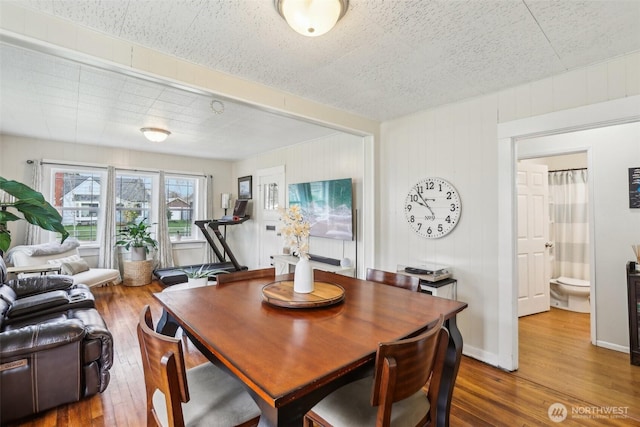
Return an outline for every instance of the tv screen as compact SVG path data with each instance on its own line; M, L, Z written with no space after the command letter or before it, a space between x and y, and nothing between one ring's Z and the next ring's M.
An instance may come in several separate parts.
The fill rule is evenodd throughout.
M306 183L290 184L288 188L290 206L299 205L304 217L310 224L310 235L312 236L344 240L353 240L353 215L352 178L320 181Z

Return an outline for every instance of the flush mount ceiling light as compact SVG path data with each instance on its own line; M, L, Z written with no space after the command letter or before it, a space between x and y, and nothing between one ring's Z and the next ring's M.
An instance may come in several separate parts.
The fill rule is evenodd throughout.
M348 7L348 0L274 0L274 5L278 12L286 21L292 29L305 36L314 37L322 35L331 30L335 25L345 14Z
M152 142L163 142L172 133L164 129L156 128L141 128L140 131L142 132L146 139Z

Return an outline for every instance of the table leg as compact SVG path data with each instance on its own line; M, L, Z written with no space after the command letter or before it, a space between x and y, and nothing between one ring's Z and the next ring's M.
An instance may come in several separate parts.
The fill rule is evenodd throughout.
M445 326L449 332L449 339L442 376L442 379L437 402L438 407L437 418L435 425L438 427L449 427L449 416L453 391L461 359L463 343L462 337L456 323L456 318L455 316L445 321Z
M174 337L177 331L180 326L170 314L164 309L163 310L162 315L158 322L156 326L156 332L165 335Z
M261 400L256 400L261 410L261 415L258 427L303 427L303 417L299 414L286 414L287 410L277 409L272 407Z

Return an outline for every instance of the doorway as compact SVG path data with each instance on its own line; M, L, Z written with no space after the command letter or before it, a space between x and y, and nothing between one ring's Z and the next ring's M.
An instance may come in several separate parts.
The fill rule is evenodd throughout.
M499 193L498 280L498 366L511 371L518 369L517 275L516 246L516 218L515 166L519 155L549 155L563 153L558 147L548 147L545 153L522 152L521 144L531 139L545 136L562 135L577 131L609 129L617 125L640 122L640 95L625 98L500 124L498 128L498 171ZM622 351L622 347L614 343L604 342L596 338L597 322L591 311L591 339L593 343ZM617 226L605 223L601 226L603 230L611 229L616 234L606 234L604 240L622 233ZM608 264L598 265L599 274L604 275L612 269ZM594 249L591 248L591 276L595 281ZM573 151L589 150L593 145L573 146ZM610 183L610 176L600 175L602 183ZM593 168L594 156L589 156L589 169ZM599 153L604 153L605 146L600 146ZM601 322L609 324L607 316ZM590 298L598 298L593 291ZM616 246L616 256L620 257Z
M574 346L583 349L589 346L590 313L596 309L590 296L590 288L596 285L590 281L589 236L588 193L588 153L584 151L577 153L558 154L551 156L527 158L518 160L518 170L521 166L544 169L544 180L548 187L548 212L544 218L548 231L544 248L547 264L535 266L544 270L538 274L529 274L529 278L534 278L545 281L536 285L535 289L546 289L546 309L536 313L531 313L525 318L519 316L518 329L520 362L518 372L520 376L534 380L539 366L553 366L558 362L553 352L538 350L542 347L548 346L548 337L562 337L562 342L572 342ZM591 285L574 293L574 288L561 285L565 281L564 277L587 282ZM518 230L523 229L518 214ZM533 332L541 329L545 330L545 335ZM523 275L519 262L520 281ZM522 211L519 198L518 212ZM567 294L564 289L569 289L572 294Z
M532 169L540 176L538 186L544 188L536 193L544 195L537 198L545 203L530 203L527 198L521 195L523 184L518 184L518 225L519 317L549 310L549 306L574 312L589 313L595 308L589 296L591 283L590 276L590 235L589 182L588 155L587 151L518 159L518 182L524 181L519 177ZM521 261L523 235L527 237L535 233L532 239L539 249L533 255L525 258L536 260L525 263ZM539 290L537 297L545 301L523 312L524 297L530 296L534 292L522 292L527 289ZM525 195L530 195L537 187L532 188L535 182L531 179L526 180Z
M255 209L257 215L258 235L258 268L266 268L272 265L271 256L280 253L282 249L282 240L279 235L280 223L280 209L285 206L285 166L278 166L257 171L258 192L257 205Z

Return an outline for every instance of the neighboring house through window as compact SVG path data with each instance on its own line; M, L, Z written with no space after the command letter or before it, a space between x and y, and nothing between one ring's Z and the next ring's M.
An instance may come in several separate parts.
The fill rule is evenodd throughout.
M167 215L171 240L192 239L199 237L193 224L196 219L204 218L205 194L204 177L197 177L186 175L169 174L165 175L166 206L158 208L158 174L151 172L133 172L123 171L116 174L116 233L128 223L144 220L153 226L153 232L160 214ZM99 239L98 220L103 213L101 204L103 187L102 183L106 182L106 172L102 169L86 167L60 167L52 166L50 172L53 204L59 211L63 219L63 224L70 234L84 244L96 243Z
M149 224L158 221L154 221L152 202L153 194L155 186L151 175L137 175L116 173L116 221L118 233L128 223L144 221Z
M193 226L195 218L195 207L197 209L198 179L194 178L171 176L165 176L166 203L166 212L169 228L169 235L173 238L177 239L186 238L191 238L194 234Z
M53 204L58 210L62 217L62 223L71 236L83 242L97 242L97 232L101 187L102 173L88 170L53 170Z

